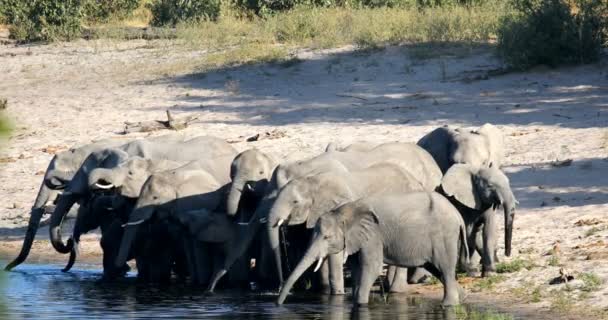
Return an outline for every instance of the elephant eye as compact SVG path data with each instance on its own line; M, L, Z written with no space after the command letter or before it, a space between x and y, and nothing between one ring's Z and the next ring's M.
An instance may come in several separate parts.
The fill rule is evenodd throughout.
M298 204L298 200L293 200L293 204Z
M260 176L261 175L264 174L264 171L259 171Z
M129 170L128 175L133 175L132 171L130 171Z
M322 237L326 240L330 239L330 235L325 235Z
M153 196L153 199L156 200L158 199L158 196Z

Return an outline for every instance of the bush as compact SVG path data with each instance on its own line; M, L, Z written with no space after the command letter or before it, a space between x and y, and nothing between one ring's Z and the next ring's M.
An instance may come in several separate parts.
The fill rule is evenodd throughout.
M514 7L516 13L503 18L498 30L498 47L499 53L506 63L514 68L523 69L542 64L552 66L574 63L588 63L598 60L605 40L605 30L608 14L608 6L606 1L600 0L576 0L571 7L565 0L515 0Z
M140 0L85 0L84 5L84 14L88 20L99 21L107 21L111 19L122 19L128 17L134 10L138 8L140 4Z
M152 3L151 8L152 16L153 14L152 24L156 26L163 26L167 25L174 26L180 22L188 21L215 20L220 15L221 0L158 0Z
M82 12L82 1L78 0L33 0L29 1L19 0L0 0L0 5L3 9L6 22L10 24L10 34L12 38L22 41L47 40L70 40L80 35Z

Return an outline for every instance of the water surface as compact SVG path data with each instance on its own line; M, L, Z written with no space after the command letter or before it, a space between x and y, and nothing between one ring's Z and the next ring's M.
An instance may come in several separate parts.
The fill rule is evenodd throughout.
M254 293L237 291L219 292L210 296L201 289L182 284L176 284L166 287L137 285L134 281L133 274L127 279L118 283L102 283L98 281L100 276L100 270L74 270L69 273L62 273L57 265L30 265L20 266L11 272L0 272L0 319L146 319L155 318L178 319L207 318L270 319L465 319L474 312L474 319L485 319L485 314L495 320L497 315L479 307L467 306L456 309L445 309L440 306L438 301L418 298L406 295L394 295L384 301L380 294L374 294L374 300L369 307L352 309L351 296L329 296L306 294L290 295L283 306L275 306L276 294L270 293ZM506 319L510 319L510 315L501 315Z

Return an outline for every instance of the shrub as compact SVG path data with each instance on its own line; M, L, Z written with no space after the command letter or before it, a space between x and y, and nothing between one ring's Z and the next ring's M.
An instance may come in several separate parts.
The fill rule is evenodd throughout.
M499 53L506 63L515 68L522 69L541 64L556 66L560 64L579 63L587 63L595 61L599 58L605 39L605 28L608 16L608 2L601 0L574 0L571 7L566 0L514 0L514 8L516 13L504 17L498 30L498 47Z
M123 19L130 15L134 10L138 8L140 4L140 0L84 0L84 14L88 20L99 21L107 21L111 19Z
M82 14L82 1L78 0L34 0L30 1L8 0L0 0L0 7L3 7L5 18L10 25L10 34L12 38L22 41L45 40L70 40L80 35L81 20Z
M152 3L151 8L152 16L153 14L152 24L158 26L168 25L173 26L180 22L189 21L214 20L220 15L221 0L158 0Z

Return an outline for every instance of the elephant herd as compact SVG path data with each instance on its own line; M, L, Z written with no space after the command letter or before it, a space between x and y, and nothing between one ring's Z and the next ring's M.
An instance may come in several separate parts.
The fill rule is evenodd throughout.
M473 275L487 276L496 270L497 242L496 209L503 208L505 224L505 255L510 256L514 214L517 203L507 177L500 168L504 158L504 143L501 131L489 123L475 129L440 127L427 134L416 143L394 142L379 144L359 142L340 149L332 142L323 153L311 158L288 163L279 163L259 149L250 149L239 153L223 139L206 136L188 139L178 135L123 141L101 141L67 150L55 155L49 165L33 207L21 252L5 269L9 270L26 260L47 204L55 203L50 220L50 240L56 251L70 256L64 271L68 271L77 259L81 234L100 228L103 254L103 279L108 280L123 277L130 269L126 262L135 259L139 282L170 283L173 278L207 288L211 292L217 288L250 287L251 282L261 289L280 289L278 303L282 304L292 289L308 289L336 295L345 294L345 278L351 282L354 304L368 304L371 288L387 264L386 282L391 292L403 292L409 283L419 282L429 274L440 280L444 287L443 305L455 305L462 301L464 293L456 280L457 267ZM62 240L62 224L70 210L77 211L71 238Z

